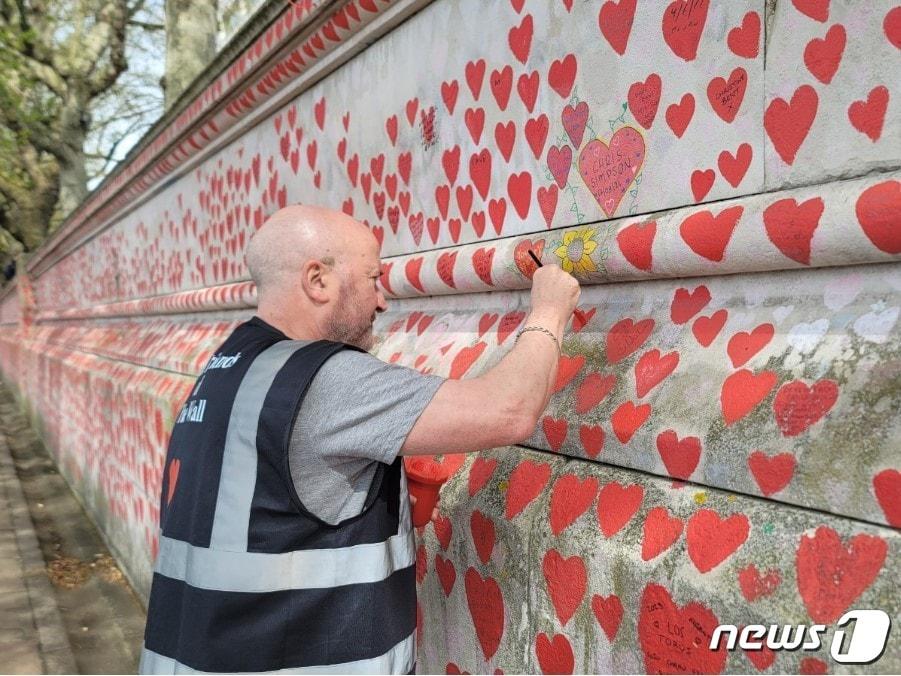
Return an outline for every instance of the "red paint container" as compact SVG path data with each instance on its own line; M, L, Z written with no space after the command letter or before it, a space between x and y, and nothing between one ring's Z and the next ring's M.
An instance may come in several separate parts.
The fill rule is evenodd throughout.
M415 527L423 526L427 524L431 518L432 511L437 503L440 488L449 477L447 470L442 464L428 457L407 457L405 463L409 493L417 498L412 508L412 522Z

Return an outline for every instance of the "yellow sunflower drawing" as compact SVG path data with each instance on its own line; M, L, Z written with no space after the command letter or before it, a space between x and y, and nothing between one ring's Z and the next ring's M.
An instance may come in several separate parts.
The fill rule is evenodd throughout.
M583 230L573 230L563 233L562 244L554 249L554 253L561 259L562 268L569 273L584 274L597 271L596 265L590 257L597 247L597 242L592 239L596 236L596 229L587 228Z

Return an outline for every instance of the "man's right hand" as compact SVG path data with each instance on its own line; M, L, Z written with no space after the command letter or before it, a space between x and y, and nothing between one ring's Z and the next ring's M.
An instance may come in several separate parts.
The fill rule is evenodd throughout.
M539 327L551 332L558 342L556 348L548 337L536 331L522 333L523 338L493 367L478 377L444 382L414 424L401 448L402 455L413 455L473 451L521 443L531 435L553 392L563 331L572 314L580 295L580 288L577 280L558 266L547 265L535 270L531 292L531 311L522 328Z
M579 299L581 291L578 281L571 275L558 266L552 265L546 265L535 270L532 280L531 299L532 313L529 321L551 322L551 326L547 327L557 332L561 331L571 316Z

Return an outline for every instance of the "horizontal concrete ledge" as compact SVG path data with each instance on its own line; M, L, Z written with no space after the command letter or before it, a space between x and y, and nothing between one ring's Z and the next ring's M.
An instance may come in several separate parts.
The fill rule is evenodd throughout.
M896 171L863 178L727 200L641 216L633 216L458 247L394 257L385 261L382 283L391 298L401 298L527 288L536 266L527 253L531 248L545 264L559 264L572 271L583 285L691 277L889 262L901 259L901 172Z
M100 305L88 308L75 308L37 313L38 322L65 320L111 318L137 316L167 315L211 311L236 310L256 307L257 301L256 287L254 282L250 280L164 295Z
M547 264L571 265L575 275L583 285L627 282L893 262L901 259L901 171L759 195L643 216L625 218L384 259L381 283L389 298L413 298L426 296L526 289L536 266L527 253L530 248ZM47 310L36 315L39 322L80 319L162 315L255 308L257 291L253 282L246 280L217 286L90 307Z

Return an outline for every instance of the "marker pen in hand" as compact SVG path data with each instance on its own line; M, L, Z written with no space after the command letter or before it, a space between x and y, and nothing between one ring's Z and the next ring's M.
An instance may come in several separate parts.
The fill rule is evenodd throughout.
M582 311L576 308L573 313L578 320L583 324L583 326L587 323L586 319ZM528 253L532 259L538 267L543 267L543 264L533 251L529 248Z

